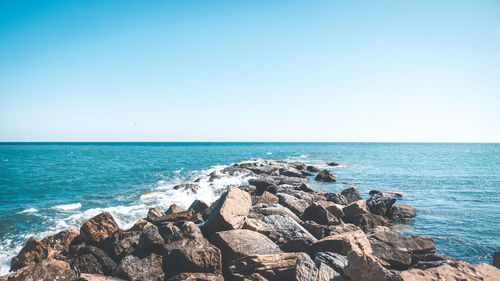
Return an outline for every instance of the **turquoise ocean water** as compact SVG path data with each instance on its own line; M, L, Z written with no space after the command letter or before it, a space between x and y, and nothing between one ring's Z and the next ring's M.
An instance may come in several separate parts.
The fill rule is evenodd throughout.
M418 219L400 230L406 234L428 235L434 238L439 253L475 263L491 262L493 251L500 251L500 144L352 143L70 143L46 144L0 144L0 276L7 273L10 259L16 254L30 235L40 238L70 227L77 227L86 220L105 209L114 215L121 227L126 227L147 214L148 208L155 206L165 209L173 202L186 207L196 198L211 202L226 185L245 183L245 177L227 177L216 180L211 186L204 182L198 194L188 194L172 190L175 184L195 179L234 162L256 158L299 161L325 167L327 161L336 161L343 165L332 169L339 179L338 183L321 184L311 181L316 189L338 192L346 188L345 182L354 183L366 198L369 190L374 189L404 192L405 196L398 204L408 204L417 209ZM148 191L155 191L144 195Z

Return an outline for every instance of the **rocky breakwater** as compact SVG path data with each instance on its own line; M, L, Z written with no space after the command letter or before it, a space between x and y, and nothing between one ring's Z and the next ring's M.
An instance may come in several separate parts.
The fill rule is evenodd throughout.
M364 199L353 185L339 193L316 191L307 184L309 180L328 182L338 181L332 172L298 162L290 163L274 161L249 161L235 164L219 172L228 174L241 173L252 175L247 185L228 187L216 201L209 205L197 199L186 211L173 204L166 212L152 207L144 219L139 220L129 229L120 229L110 213L104 212L90 219L81 226L80 231L65 231L38 241L31 237L11 263L11 274L0 278L1 281L30 280L227 280L353 280L500 280L500 269L484 264L475 266L437 254L432 238L414 235L406 237L389 229L392 223L405 223L416 218L416 212L409 206L394 204L402 194L378 191L370 191L370 198ZM196 187L192 182L176 188Z

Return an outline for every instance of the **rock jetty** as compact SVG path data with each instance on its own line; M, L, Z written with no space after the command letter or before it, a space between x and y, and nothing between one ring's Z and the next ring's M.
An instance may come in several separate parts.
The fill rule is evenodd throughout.
M432 238L415 235L404 236L390 229L391 224L408 222L416 218L416 213L411 206L395 204L403 194L372 190L369 198L363 199L356 187L350 186L340 193L316 191L307 183L311 180L322 182L337 182L337 177L329 170L324 170L298 162L267 161L262 160L237 163L222 170L222 174L246 173L252 175L247 185L227 187L217 200L210 205L196 199L186 211L175 204L167 210L150 209L145 218L138 221L129 229L121 229L110 213L104 212L90 219L82 225L79 232L67 230L40 240L30 238L20 252L11 261L11 274L0 277L0 281L57 280L104 281L120 280L143 281L205 280L210 281L237 280L255 281L276 280L318 281L339 280L363 281L368 280L500 280L500 269L486 264L474 265L438 254ZM196 183L186 183L173 188L197 192ZM328 166L338 166L334 161ZM494 262L498 266L498 254ZM221 174L209 175L215 177Z

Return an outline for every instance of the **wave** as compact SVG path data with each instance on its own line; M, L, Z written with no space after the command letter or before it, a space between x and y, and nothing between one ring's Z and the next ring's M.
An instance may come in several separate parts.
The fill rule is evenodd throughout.
M70 204L67 204L57 205L50 208L51 209L61 211L67 211L81 209L82 206L81 203L74 203Z
M30 209L26 209L22 211L18 212L18 214L33 213L38 212L38 210L34 208L28 208Z

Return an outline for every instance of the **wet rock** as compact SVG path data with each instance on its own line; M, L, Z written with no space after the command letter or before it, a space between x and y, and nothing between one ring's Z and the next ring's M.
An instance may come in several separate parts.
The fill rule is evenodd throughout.
M322 206L333 215L339 219L341 219L344 217L343 208L345 206L340 205L330 201L320 200L316 202Z
M138 248L140 235L141 235L141 231L119 231L114 233L107 243L103 249L107 252L114 261L119 262L123 257L134 254Z
M209 273L181 273L179 274L174 276L168 279L167 281L224 281L224 280L223 276L219 274Z
M317 167L312 165L308 165L306 168L308 171L313 172L319 172L322 170L318 168Z
M129 255L122 259L114 274L114 275L127 280L134 281L163 281L165 277L162 267L162 257L159 255L153 253L147 257L141 259L141 258L135 256Z
M360 252L364 254L372 254L372 249L370 243L365 234L360 230L356 230L358 231L346 232L339 234L328 236L320 240L312 246L315 253L320 252L330 252L337 253L343 255L347 255L351 251L355 251Z
M215 232L227 230L238 229L242 227L245 217L247 216L252 205L251 196L246 192L234 187L230 187L225 193L221 195L219 199L213 203L207 220L202 226L202 230L204 234L208 235Z
M350 222L352 222L355 217L361 215L370 213L365 200L360 200L353 202L343 208L342 210L344 214L345 221Z
M163 257L165 272L168 278L183 272L215 273L220 274L222 270L221 264L222 263L220 250L212 245L204 238L197 239L185 239L172 242L164 245Z
M337 272L341 274L344 274L343 270L347 265L347 258L345 255L341 255L337 253L329 252L318 252L315 256L314 260L317 266L319 267L319 263L323 263L327 265Z
M347 254L348 266L344 268L344 274L348 277L353 281L364 281L368 280L373 281L401 281L400 277L394 273L383 267L374 256L367 254L366 255L357 251L351 251Z
M46 245L59 252L64 256L68 256L69 250L69 248L72 242L78 237L79 233L75 231L69 230L64 230L54 235L48 236L41 240L41 243Z
M316 280L318 273L318 271L314 263L306 253L281 253L283 254L255 255L247 256L234 261L232 265L228 268L231 274L236 280L262 280L264 279L251 279L251 276L255 274L261 278L265 278L264 280L291 280L303 281L310 280Z
M25 245L18 254L18 255L12 258L10 270L15 271L21 268L48 260L58 256L58 254L55 250L32 237L30 237L27 241Z
M152 224L148 224L143 227L143 230L139 238L139 249L140 249L145 252L153 252L159 254L160 254L162 249L162 245L164 244L164 240L162 236L160 234L157 227Z
M102 213L90 219L81 226L80 231L80 235L82 239L91 244L97 245L104 242L112 236L112 234L119 230L117 223L109 212L103 211Z
M302 215L309 205L305 200L296 198L294 196L282 193L278 193L277 195L279 199L279 204L289 209L293 212L298 216Z
M236 259L244 256L255 255L276 254L282 252L278 246L275 243L265 236L257 232L243 229L234 230L218 232L212 235L211 242L222 251L223 265L229 265L230 262Z
M267 191L270 186L277 185L277 183L274 179L265 177L267 178L248 179L248 183L251 185L256 187L256 192L257 194L261 194L265 191Z
M168 209L168 210L164 213L168 215L169 214L174 214L184 212L184 210L176 204L171 204Z
M324 194L327 200L340 205L348 205L349 203L346 197L343 195L336 193L332 192L328 192Z
M441 266L423 270L419 269L413 269L401 272L400 275L401 279L405 281L414 281L437 280L500 280L500 269L494 267L483 263L475 266L463 261L456 261Z
M416 218L416 213L412 207L407 205L393 205L390 210L389 214L389 218L392 220L400 222L407 222L412 220Z
M268 206L272 206L277 203L278 203L279 199L278 197L269 192L266 191L257 199L256 204L261 203L267 204Z
M317 240L315 237L294 220L288 216L281 216L271 215L263 218L262 221L272 233L275 241L278 245L281 245L281 249L287 252L310 252L311 247Z
M302 172L294 168L288 167L286 168L281 168L279 171L280 175L282 175L292 177L305 177L302 174Z
M337 179L330 171L326 170L323 170L319 172L315 178L316 181L325 182L336 182L337 180Z
M165 215L165 213L156 208L150 208L147 214L147 220L151 222L152 222L156 219ZM141 229L142 231L142 228Z
M359 227L364 231L369 231L378 226L385 226L389 225L389 222L384 217L377 215L369 213L370 214L365 214L359 215L350 220L353 224Z
M206 209L210 208L209 207L204 201L196 199L197 200L194 200L190 207L189 206L188 211L192 211L196 213L203 213Z
M308 207L304 212L302 216L302 219L306 221L313 221L319 224L326 225L339 224L340 222L339 220L322 206L318 204L314 203Z
M173 187L174 190L181 190L193 193L195 193L195 195L200 187L198 184L188 183L184 184L180 184Z
M67 262L59 260L52 259L50 260L41 262L41 263L32 264L21 269L13 274L9 275L8 281L54 281L52 280L70 281L76 279L77 277L74 271L70 269L70 266Z
M336 162L328 162L327 165L330 166L339 166L340 164Z
M257 219L261 220L264 216L273 215L279 215L284 216L288 215L289 216L296 221L300 223L301 221L294 213L287 208L279 204L276 204L270 207L264 204L258 204L251 207L248 217L251 218Z
M384 216L388 215L389 211L393 205L396 201L396 198L391 196L386 196L374 195L366 201L366 205L367 205L371 213L378 215Z
M348 204L352 203L356 201L361 200L363 199L360 194L358 190L355 186L352 186L342 191L341 194L342 195L347 199Z

